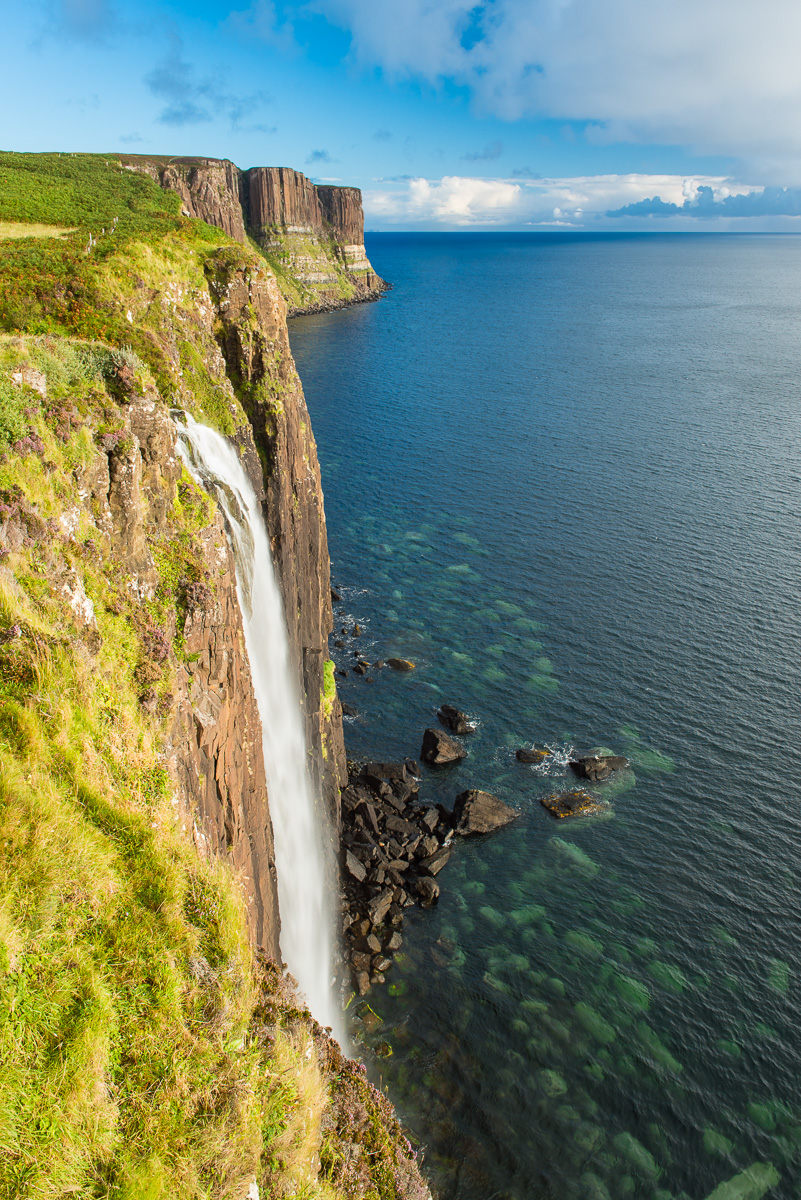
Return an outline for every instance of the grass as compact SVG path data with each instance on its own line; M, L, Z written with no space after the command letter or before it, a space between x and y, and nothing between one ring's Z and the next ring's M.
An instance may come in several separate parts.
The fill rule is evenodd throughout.
M27 238L58 238L78 231L74 227L63 227L33 223L24 223L4 221L0 221L0 240Z

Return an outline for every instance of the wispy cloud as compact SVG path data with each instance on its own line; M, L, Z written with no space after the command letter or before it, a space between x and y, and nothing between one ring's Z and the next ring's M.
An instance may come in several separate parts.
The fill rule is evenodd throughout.
M336 161L332 157L326 149L314 149L307 157L305 161L307 165L313 165L323 163L332 163Z
M271 99L264 93L237 94L225 90L218 81L198 75L194 66L184 58L181 40L174 32L170 39L170 48L164 59L145 76L145 82L152 93L166 103L157 118L161 123L180 127L210 122L222 115L234 131L268 133L275 132L275 127L247 120Z
M493 161L499 159L503 152L503 144L499 139L485 145L481 150L473 152L468 152L461 156L462 161L471 162L476 162Z

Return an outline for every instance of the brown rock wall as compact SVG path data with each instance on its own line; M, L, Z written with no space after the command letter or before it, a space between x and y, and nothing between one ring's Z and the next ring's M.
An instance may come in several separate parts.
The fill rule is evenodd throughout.
M289 168L257 167L245 172L248 203L249 227L258 240L259 235L271 228L282 229L286 228L304 230L319 234L324 232L323 214L316 186L302 174Z
M317 185L316 190L323 216L332 230L336 241L343 245L364 245L364 217L360 189L345 187Z
M326 711L323 674L332 622L329 557L319 464L308 412L291 353L286 323L286 306L273 275L248 261L233 262L225 252L209 264L223 354L252 426L239 435L241 454L262 501L273 554L283 594L292 648L303 692L312 769L334 824L338 823L340 782L347 776L339 699Z

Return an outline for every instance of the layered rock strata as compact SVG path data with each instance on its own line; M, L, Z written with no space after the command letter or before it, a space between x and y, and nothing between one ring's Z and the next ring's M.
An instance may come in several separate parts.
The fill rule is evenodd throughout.
M164 188L180 195L184 215L194 217L222 229L243 245L251 237L281 269L291 315L323 311L377 298L387 285L374 271L364 248L364 221L361 194L358 188L317 185L292 168L257 167L242 171L228 160L127 156L121 159L125 166L146 173Z

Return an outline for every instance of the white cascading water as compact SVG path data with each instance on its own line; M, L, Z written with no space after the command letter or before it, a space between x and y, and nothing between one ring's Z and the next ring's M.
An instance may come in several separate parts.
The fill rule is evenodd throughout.
M333 916L328 898L324 843L313 789L308 775L304 721L298 689L291 665L290 648L282 601L259 503L234 448L224 437L185 414L180 443L181 452L193 477L214 494L224 514L235 558L237 588L253 682L263 731L263 747L274 836L281 928L280 941L283 958L298 982L313 1015L342 1041L342 1026L332 985L333 959Z

